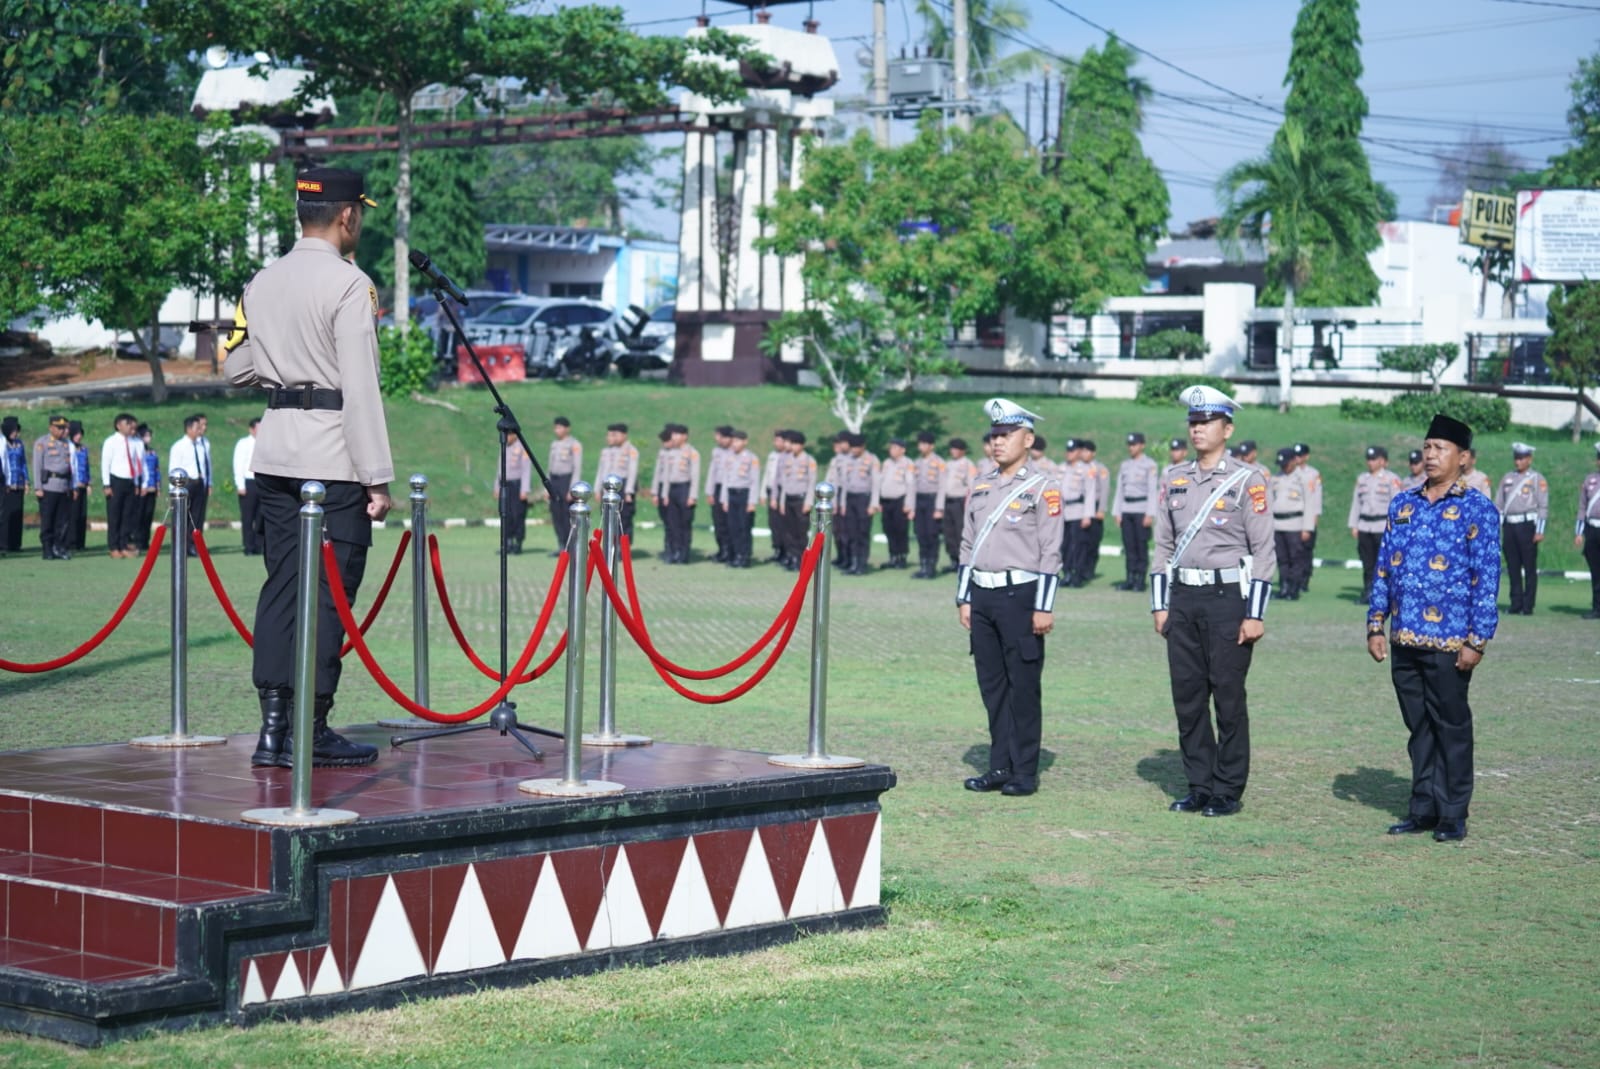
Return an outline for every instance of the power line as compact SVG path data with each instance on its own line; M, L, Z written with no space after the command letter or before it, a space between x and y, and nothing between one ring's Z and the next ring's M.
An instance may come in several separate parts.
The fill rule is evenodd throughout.
M1489 0L1491 2L1550 8L1559 8L1600 14L1600 7L1573 3L1557 2L1557 0Z

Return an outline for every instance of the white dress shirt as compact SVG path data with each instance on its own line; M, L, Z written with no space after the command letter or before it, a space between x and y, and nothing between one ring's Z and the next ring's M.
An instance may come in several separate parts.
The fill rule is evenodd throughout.
M168 472L183 469L192 481L203 478L204 485L209 489L213 484L210 447L208 440L202 436L193 438L185 435L178 438L169 451Z
M236 443L233 454L233 479L236 492L243 493L247 479L252 481L254 474L252 466L256 440L255 436L247 434Z
M105 439L102 447L100 467L103 487L110 487L112 476L133 481L137 487L142 487L145 481L144 446L142 439L119 433L114 433Z

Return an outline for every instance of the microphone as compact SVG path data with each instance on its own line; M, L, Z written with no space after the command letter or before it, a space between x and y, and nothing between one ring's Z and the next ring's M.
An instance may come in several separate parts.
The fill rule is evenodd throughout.
M445 274L435 266L426 254L418 250L412 250L409 255L411 265L430 279L434 285L464 307L468 306L468 299L460 288Z

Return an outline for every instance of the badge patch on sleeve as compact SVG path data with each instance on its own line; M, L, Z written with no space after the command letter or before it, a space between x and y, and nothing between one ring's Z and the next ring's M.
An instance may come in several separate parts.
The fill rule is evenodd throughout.
M1042 496L1047 508L1047 514L1053 517L1059 515L1062 510L1061 494L1059 490L1049 489L1043 492Z
M1249 487L1247 492L1250 498L1253 512L1258 514L1266 512L1267 504L1266 487L1262 484L1257 484Z

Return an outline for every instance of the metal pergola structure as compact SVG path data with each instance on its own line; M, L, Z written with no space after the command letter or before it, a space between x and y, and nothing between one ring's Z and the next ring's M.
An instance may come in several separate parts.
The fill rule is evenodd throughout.
M635 112L620 108L585 108L573 111L542 115L509 117L488 117L413 125L412 149L438 149L683 132L690 128L693 118L672 108ZM280 149L282 156L298 159L398 150L398 127L391 125L372 126L284 131Z

